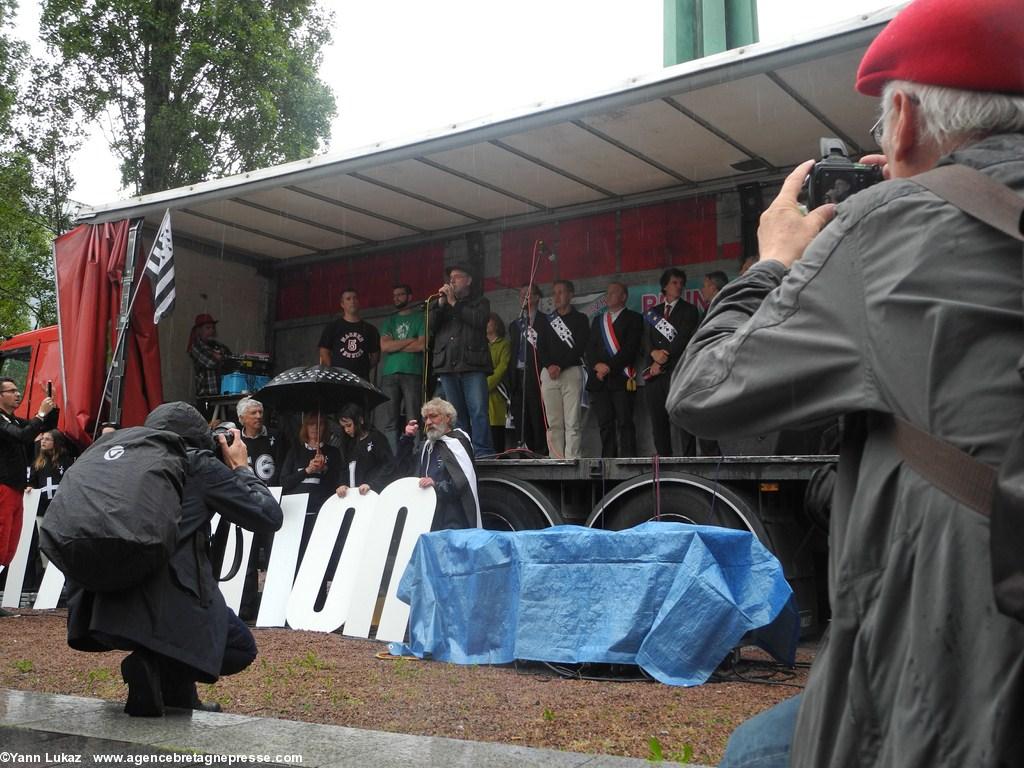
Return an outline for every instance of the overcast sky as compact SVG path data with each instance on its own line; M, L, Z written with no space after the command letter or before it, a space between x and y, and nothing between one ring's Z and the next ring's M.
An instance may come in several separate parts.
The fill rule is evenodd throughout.
M417 0L323 0L335 13L334 43L325 53L321 76L334 88L339 113L332 126L331 153L379 143L416 138L454 124L506 113L525 105L571 99L624 84L631 77L653 73L662 67L662 0L518 0L513 4L467 0L439 0L430 4ZM758 0L760 41L776 42L892 5L888 0ZM87 204L108 203L125 196L119 188L118 161L110 155L101 131L95 127L72 168L77 182L74 199ZM38 3L22 0L18 21L18 32L27 39L34 39L38 24Z

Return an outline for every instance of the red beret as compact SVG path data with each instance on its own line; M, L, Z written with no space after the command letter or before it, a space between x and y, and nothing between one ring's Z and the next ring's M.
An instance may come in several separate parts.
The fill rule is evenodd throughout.
M865 95L880 96L887 81L896 80L974 91L1024 94L1024 3L1020 0L914 0L884 28L865 53L858 71L856 89Z

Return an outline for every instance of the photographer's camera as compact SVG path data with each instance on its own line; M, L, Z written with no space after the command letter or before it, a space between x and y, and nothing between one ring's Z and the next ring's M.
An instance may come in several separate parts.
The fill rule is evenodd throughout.
M822 159L815 164L806 182L807 202L808 211L827 203L839 203L855 193L883 180L882 170L880 166L855 162L850 160L845 143L838 138L821 138L819 147Z

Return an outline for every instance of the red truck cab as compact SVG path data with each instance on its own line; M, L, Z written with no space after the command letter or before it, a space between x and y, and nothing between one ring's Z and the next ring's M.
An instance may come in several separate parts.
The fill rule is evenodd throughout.
M0 343L0 376L9 377L14 380L22 392L23 400L15 412L18 417L29 418L37 413L41 402L47 395L49 384L52 388L52 395L59 408L63 403L63 390L61 374L60 353L57 326L50 326L13 336ZM64 412L62 407L58 428L63 429Z

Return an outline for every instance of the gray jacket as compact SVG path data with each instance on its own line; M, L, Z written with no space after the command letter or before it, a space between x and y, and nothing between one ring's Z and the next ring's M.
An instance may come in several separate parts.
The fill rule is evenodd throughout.
M872 427L872 413L896 414L988 463L998 466L1024 413L1024 385L1015 367L1023 349L1021 245L967 216L906 178L880 184L840 205L837 217L813 242L788 275L777 262L760 263L725 288L695 336L672 383L668 406L673 418L697 435L722 438L761 433L845 414L845 428L831 522L829 586L833 615L828 637L815 662L799 714L792 754L793 766L893 766L1024 766L1024 627L996 611L992 595L987 521L903 466L891 443ZM942 160L975 167L1024 193L1024 135L992 136Z

